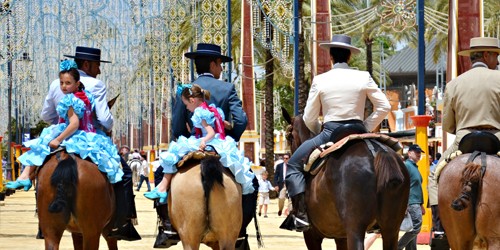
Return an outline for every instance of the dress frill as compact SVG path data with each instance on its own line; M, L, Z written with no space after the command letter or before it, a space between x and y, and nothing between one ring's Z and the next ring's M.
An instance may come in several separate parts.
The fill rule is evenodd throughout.
M61 142L60 146L65 147L67 152L78 154L82 159L89 158L96 164L101 172L106 173L110 183L115 183L121 181L123 175L123 171L120 167L120 158L116 146L112 143L111 139L98 129L97 133L87 132L78 129L75 133ZM61 134L68 125L64 123L52 125L44 129L39 138L28 141L23 144L31 149L18 158L21 163L26 166L41 166L46 158L50 153L52 149L47 144ZM67 110L72 107L79 118L81 118L85 109L83 102L72 94L68 94L62 99L57 108L59 115L67 120L67 116L61 115L61 113L67 114ZM83 108L80 108L80 103Z
M216 134L214 138L205 144L213 146L221 157L220 160L223 166L229 168L235 177L236 182L242 185L243 194L249 194L254 192L254 189L252 181L255 177L254 173L250 171L251 163L248 158L244 157L243 151L239 150L235 141L232 137L226 135L225 140L220 139L220 135ZM201 139L191 136L187 138L181 135L176 142L172 141L169 146L168 150L160 153L160 161L161 165L164 169L163 173L172 174L177 172L176 163L185 155L190 152L198 150L201 142ZM205 109L197 108L194 112L192 119L194 127L202 128L201 121L205 120L209 125L213 126L215 121L213 113ZM223 116L223 112L218 108L220 116Z

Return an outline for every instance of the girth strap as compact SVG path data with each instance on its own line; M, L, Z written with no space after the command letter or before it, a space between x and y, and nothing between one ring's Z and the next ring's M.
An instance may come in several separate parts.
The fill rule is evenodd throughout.
M474 160L477 156L481 155L481 177L483 177L485 173L486 167L486 156L487 156L485 152L475 151L469 156L469 157L466 163L467 164L474 161Z
M387 146L377 140L363 139L367 145L368 147L368 148L372 154L373 157L375 157L376 152L373 143L377 144L382 150L386 152L388 151Z

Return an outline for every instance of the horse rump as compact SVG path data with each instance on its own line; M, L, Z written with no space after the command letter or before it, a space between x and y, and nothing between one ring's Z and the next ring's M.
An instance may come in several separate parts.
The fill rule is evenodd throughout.
M391 189L397 187L403 183L405 178L400 166L404 166L404 164L400 158L395 152L382 150L377 152L374 159L374 166L377 179L377 192L380 192L385 189Z
M57 213L63 211L65 208L71 211L73 207L73 198L76 192L76 186L78 182L78 176L77 165L76 160L69 156L67 158L60 161L56 167L51 177L51 185L56 188L56 195L54 199L49 206L48 210L52 213Z
M454 210L459 211L463 210L468 207L471 200L475 198L474 194L475 194L479 183L482 177L482 166L473 162L470 162L466 164L462 173L462 177L460 181L462 186L462 189L459 196L454 200L452 202L451 206Z
M205 198L208 200L211 191L215 183L219 183L224 188L223 181L223 176L224 166L220 162L219 158L214 156L206 156L201 162L201 176L202 184L204 191Z

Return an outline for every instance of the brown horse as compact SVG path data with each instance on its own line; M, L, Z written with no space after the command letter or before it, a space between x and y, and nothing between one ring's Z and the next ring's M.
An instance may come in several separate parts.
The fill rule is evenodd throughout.
M311 225L311 229L303 232L308 249L322 249L321 245L324 238L334 238L338 249L364 249L363 245L365 232L376 227L380 228L383 240L383 249L390 250L397 250L399 228L404 216L407 205L409 193L409 176L405 166L400 156L390 148L383 150L378 144L374 143L376 153L374 157L366 144L363 140L355 140L349 142L340 149L327 156L325 164L314 177L306 173L306 202ZM292 152L307 139L312 137L301 116L294 117L293 121L284 109L284 117L290 124L287 137L290 143Z
M63 232L67 230L72 234L74 249L94 250L99 248L99 240L101 233L106 240L109 249L117 249L117 239L107 237L111 229L111 221L115 208L115 200L113 188L105 174L99 171L98 167L93 163L68 154L64 150L47 157L46 161L40 169L38 175L37 208L40 228L44 236L46 249L58 249Z
M169 212L172 224L177 230L183 245L184 249L199 249L200 243L204 243L214 249L235 249L235 245L242 225L242 193L241 186L237 184L229 171L223 167L219 160L213 156L209 156L200 162L192 160L187 162L172 178L168 200Z
M485 162L479 157L475 158L472 162L466 163L472 154L469 153L458 156L446 165L441 172L439 179L438 200L441 222L445 228L450 247L455 250L465 250L473 249L473 243L477 238L487 244L487 249L500 249L500 240L499 236L500 228L500 224L498 218L500 214L500 191L497 189L500 182L500 159L495 155L488 155L484 157ZM486 168L481 168L483 164Z

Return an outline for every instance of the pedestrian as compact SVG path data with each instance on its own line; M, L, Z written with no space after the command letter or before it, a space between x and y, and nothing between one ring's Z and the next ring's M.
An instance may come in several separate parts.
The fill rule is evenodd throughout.
M398 245L398 250L406 249L407 250L417 250L417 237L421 229L422 223L422 217L425 213L425 209L423 206L422 177L418 169L417 163L421 157L421 153L425 153L418 144L413 144L409 146L408 153L408 158L405 162L405 165L408 171L410 178L410 191L407 210L406 212L410 214L412 220L413 226L411 230L406 232L399 240Z
M357 54L361 51L351 44L351 37L344 35L333 35L331 43L321 43L320 47L330 50L330 57L334 68L327 72L314 77L309 93L303 116L304 123L315 136L301 144L292 155L287 165L286 186L288 193L292 200L293 210L292 217L285 220L295 222L287 229L301 232L309 229L309 220L307 215L305 199L305 190L306 184L304 173L305 160L313 149L329 141L335 129L346 124L354 124L360 127L364 127L369 131L375 130L389 112L391 108L388 99L371 77L369 72L352 69L348 64L352 55ZM364 111L366 98L373 103L373 113L365 117ZM323 124L318 119L321 113L323 117Z
M140 191L143 181L145 181L147 186L147 192L149 192L151 191L149 179L149 165L146 159L147 159L147 156L143 154L141 156L140 154L141 160L141 166L139 170L140 179L136 191Z
M278 193L278 216L281 216L284 207L285 201L286 199L287 201L287 190L285 184L286 173L288 161L290 157L290 153L285 153L283 156L283 160L282 162L277 164L276 166L274 178L275 189Z
M274 190L274 188L271 183L267 178L268 178L268 173L269 172L265 171L261 173L262 180L259 180L259 210L258 215L261 216L262 210L263 207L264 209L264 218L268 218L267 214L268 206L270 202L269 195L269 191Z

